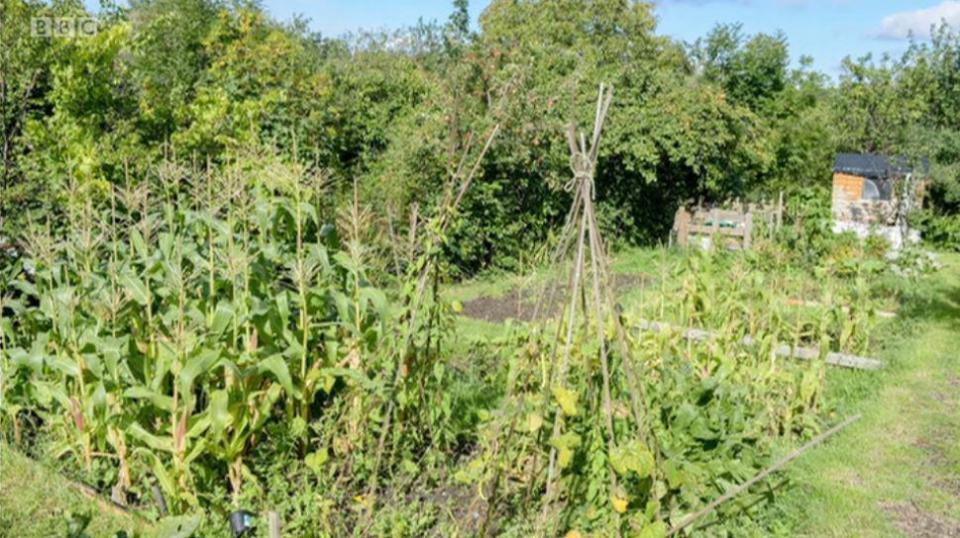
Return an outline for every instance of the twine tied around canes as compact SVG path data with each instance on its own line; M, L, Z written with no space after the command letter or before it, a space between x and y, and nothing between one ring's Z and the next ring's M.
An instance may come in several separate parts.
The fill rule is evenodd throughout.
M590 162L585 155L579 152L571 155L570 164L573 175L569 181L564 186L564 190L568 192L572 192L576 189L583 187L584 182L591 182L591 188L594 176L594 163ZM591 199L593 199L592 187L591 189Z
M578 139L575 126L572 124L568 126L566 135L570 151L570 166L573 173L572 179L564 185L564 190L568 192L578 191L582 195L589 192L590 199L594 201L595 193L593 187L599 144L599 139L603 121L608 111L612 98L612 88L601 83L599 98L595 116L594 127L589 146L582 131Z

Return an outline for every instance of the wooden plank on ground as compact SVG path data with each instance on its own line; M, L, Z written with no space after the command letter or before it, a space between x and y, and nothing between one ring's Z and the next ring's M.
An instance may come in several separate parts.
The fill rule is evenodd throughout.
M695 234L713 235L736 236L744 236L744 227L730 228L724 227L718 228L713 226L693 225L689 225L689 232Z
M883 362L876 359L848 354L833 352L829 352L826 357L827 364L847 368L871 370L883 368ZM799 347L794 347L787 344L779 344L774 348L777 356L802 360L817 360L820 356L819 348ZM655 321L641 320L638 325L641 330L655 332L665 332L679 330L671 325ZM681 332L682 336L687 339L697 341L709 340L715 336L714 332L693 328L687 328ZM745 346L753 346L756 342L751 336L745 336L740 343Z

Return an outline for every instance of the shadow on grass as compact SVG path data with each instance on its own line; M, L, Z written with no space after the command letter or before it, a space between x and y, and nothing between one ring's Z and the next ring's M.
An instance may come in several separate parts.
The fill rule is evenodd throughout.
M921 281L916 282L902 292L900 316L903 320L910 322L934 321L948 323L951 328L960 330L960 287L951 282L945 282L932 275Z

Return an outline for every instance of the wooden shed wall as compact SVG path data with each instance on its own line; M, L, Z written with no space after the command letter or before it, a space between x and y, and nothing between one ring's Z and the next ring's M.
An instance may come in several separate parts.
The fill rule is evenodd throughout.
M833 195L834 203L841 202L851 202L858 201L862 198L864 187L864 178L860 176L851 175L840 173L835 173L833 177Z

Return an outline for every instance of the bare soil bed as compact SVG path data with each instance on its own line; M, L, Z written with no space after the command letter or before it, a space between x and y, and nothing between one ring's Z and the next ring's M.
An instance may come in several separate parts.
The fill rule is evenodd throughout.
M538 316L542 319L555 317L561 312L568 299L568 285L557 283L552 294L550 291L551 285L541 285L513 288L503 295L496 297L484 296L466 302L463 306L463 315L471 318L498 323L511 319L522 321L531 321ZM653 277L643 274L612 274L611 279L615 296L639 287L648 287L657 281Z

